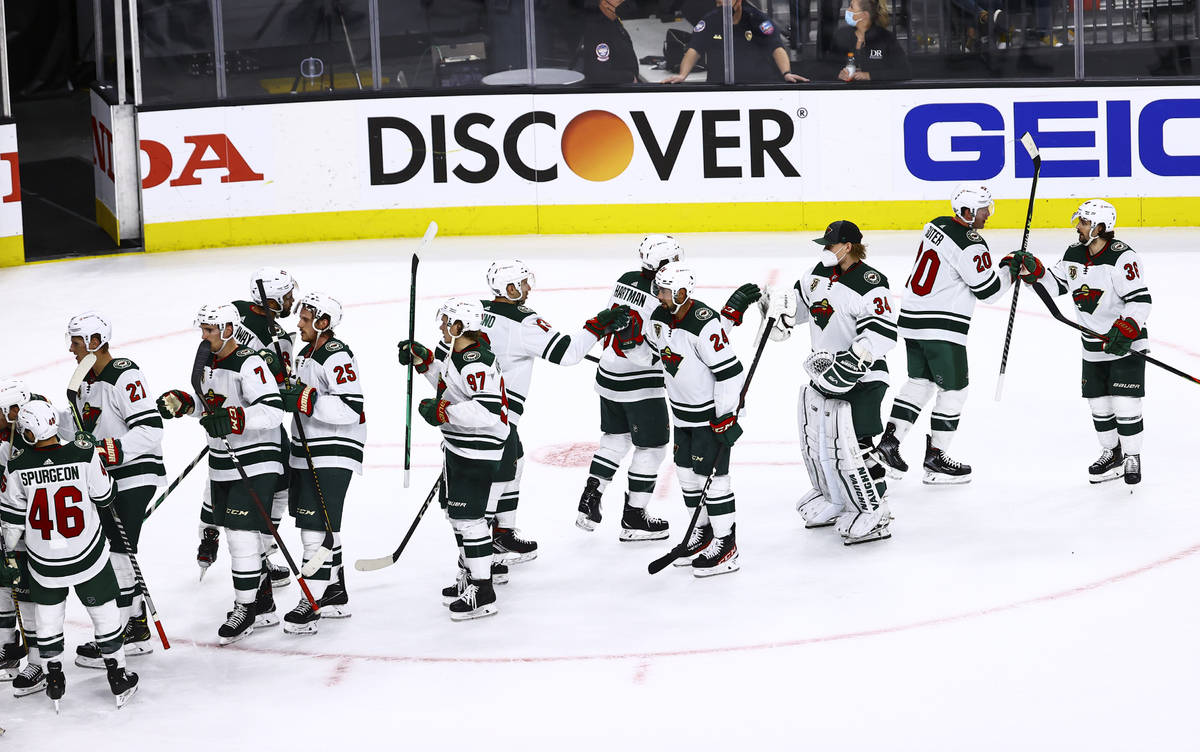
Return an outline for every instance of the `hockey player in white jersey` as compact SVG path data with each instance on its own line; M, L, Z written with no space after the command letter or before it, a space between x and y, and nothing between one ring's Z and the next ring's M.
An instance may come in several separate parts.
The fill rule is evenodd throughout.
M57 709L66 687L60 658L64 648L63 631L68 590L73 588L91 618L95 638L119 709L138 688L138 675L126 673L122 637L124 625L117 605L118 589L98 511L114 502L117 492L95 445L81 439L60 445L57 411L46 402L33 399L20 408L17 426L29 448L14 450L7 466L7 497L2 515L5 549L11 549L23 538L27 549L31 596L37 605L38 649L46 667L45 690Z
M814 488L799 501L796 508L809 529L835 524L845 546L889 538L891 517L886 498L885 470L874 457L872 438L882 432L881 404L889 382L885 355L897 343L896 315L886 277L864 262L866 251L859 228L847 219L833 222L816 242L823 247L818 263L789 290L770 293L765 316L778 319L770 338L779 342L787 338L796 324L808 321L813 351L803 364L811 379L801 392L798 414L804 462Z
M41 691L45 686L44 666L37 648L37 619L36 608L30 593L27 556L23 541L11 548L5 548L5 561L0 564L0 680L13 682L13 696L22 697ZM7 513L14 519L18 512L10 507L8 499L7 463L15 448L22 450L29 448L17 427L18 410L32 399L43 399L38 395L31 394L24 382L18 379L8 379L0 382L0 515ZM28 659L24 669L19 668L22 657Z
M888 424L878 446L879 455L897 478L909 468L900 453L900 444L932 397L931 432L926 438L923 482L930 484L957 484L971 481L971 466L952 459L947 452L958 428L969 387L966 343L976 301L993 302L1001 298L1011 285L1009 275L996 272L988 245L980 233L994 209L993 199L986 185L973 183L958 185L951 197L952 216L937 217L925 225L899 313L899 330L905 341L908 379L894 397Z
M1115 238L1116 210L1108 201L1094 199L1083 202L1072 218L1078 238L1059 261L1047 269L1033 254L1018 252L1005 259L1024 282L1040 284L1053 295L1071 294L1080 324L1097 333L1103 333L1103 341L1082 333L1082 395L1088 402L1102 453L1089 468L1089 482L1098 483L1124 476L1125 484L1134 485L1141 481L1142 401L1145 395L1145 360L1130 351L1146 352L1149 344L1146 326L1153 302L1144 277L1144 260L1129 245Z
M694 298L695 276L682 262L670 262L656 272L653 291L660 304L644 332L646 347L662 361L674 429L674 460L686 507L693 510L704 500L691 538L686 543L686 554L675 561L677 566L691 565L695 577L706 577L736 571L740 568L736 539L735 498L729 477L730 450L742 433L736 412L745 374L730 342L723 319L717 311Z
M202 375L200 395L190 388L172 390L159 396L157 406L164 419L196 414L209 437L209 486L214 522L227 531L235 596L234 607L217 633L223 645L248 637L254 629L279 624L265 565L266 552L260 535L268 529L247 485L265 506L276 488L283 469L284 454L279 442L279 428L285 415L278 387L269 365L252 349L239 347L233 336L240 317L232 304L203 306L198 313L195 322L214 357ZM226 441L235 453L250 482L243 482L226 447ZM205 415L200 400L210 411Z
M595 389L600 399L600 442L590 464L589 473L579 504L576 525L584 530L593 531L602 520L601 503L603 493L614 477L624 456L632 449L619 539L623 541L660 540L669 536L668 521L649 515L646 510L656 488L657 474L667 451L671 428L661 363L657 359L647 365L627 356L620 334L606 338L596 374ZM639 245L640 268L623 274L618 278L609 301L609 307L628 306L635 319L632 326L622 333L637 338L660 305L652 290L655 273L667 263L684 261L683 250L671 235L646 235Z
M420 401L418 412L427 423L441 430L443 455L440 500L453 529L458 547L458 575L456 583L442 590L443 603L448 606L451 620L460 621L493 615L498 611L493 580L492 530L486 519L489 496L503 456L512 451L517 437L509 425L509 412L505 381L499 363L482 331L483 305L477 300L452 297L439 308L438 317L443 357L436 360L433 352L418 342L404 340L397 345L402 366L410 363L436 388L436 396Z
M536 283L534 274L524 262L513 259L493 262L487 271L487 282L494 299L483 301L482 330L504 373L509 412L509 423L515 432L528 400L535 360L540 358L557 365L570 366L579 363L594 345L618 327L625 328L629 322L629 308L623 305L600 312L575 333L564 335L525 304ZM497 556L505 566L531 560L537 556L537 543L522 537L516 527L516 516L523 465L523 450L518 435L512 455L503 458L489 501L489 515L494 515L493 544Z
M65 440L81 439L95 446L116 486L117 494L111 509L120 519L136 556L145 510L165 479L162 451L162 420L158 413L145 376L131 359L112 356L109 345L112 334L110 322L97 312L87 312L71 318L66 329L69 348L77 363L92 353L97 360L80 385L76 407L83 429L76 433L70 408L59 412L59 436ZM117 602L125 628L123 637L126 655L142 655L152 652L152 640L144 604L137 604L137 586L130 558L111 516L101 515L101 522L109 544L112 565L120 590ZM96 642L77 646L75 663L83 667L104 669L104 661Z
M302 597L296 607L284 616L284 632L299 634L315 633L317 619L350 617L343 565L341 530L346 497L352 475L361 473L366 434L366 419L358 363L348 346L334 332L342 317L341 302L319 291L305 294L299 302L298 329L305 346L296 354L294 377L281 391L285 409L302 428L317 478L313 479L299 431L293 426L290 457L289 506L296 525L300 530L305 562L312 558L323 542L327 528L333 536L332 556L310 579L314 596L318 598L319 611L314 612L308 598Z

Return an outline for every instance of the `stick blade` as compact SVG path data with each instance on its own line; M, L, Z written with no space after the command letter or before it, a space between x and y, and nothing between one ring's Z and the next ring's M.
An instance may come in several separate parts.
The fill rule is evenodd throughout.
M94 353L87 353L78 364L71 376L67 388L68 392L77 392L79 388L86 376L96 362L96 357Z
M370 559L360 559L355 562L355 568L359 571L374 571L388 567L394 563L394 559L390 556Z
M1040 154L1031 134L1027 132L1020 138L1020 142L1032 159L1040 159Z
M649 574L653 575L663 570L674 562L680 556L673 547L668 553L663 556L656 559L649 564L647 568Z
M303 566L301 570L301 575L306 578L310 578L322 567L332 554L332 550L323 544Z

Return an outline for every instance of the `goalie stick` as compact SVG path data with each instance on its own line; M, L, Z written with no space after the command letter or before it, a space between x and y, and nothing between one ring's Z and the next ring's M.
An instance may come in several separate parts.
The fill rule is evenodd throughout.
M360 571L372 571L388 567L396 562L405 548L434 497L437 493L442 483L442 478L440 474L397 549L389 556L370 559L360 559L356 561L355 568Z
M134 573L136 583L143 597L146 608L155 626L164 649L170 649L170 644L164 630L146 583L124 525L113 502L107 509L127 555ZM68 405L77 431L85 432L77 405L78 391L84 379L97 360L95 354L89 352L80 361L70 379L67 389Z
M415 339L416 284L420 255L427 250L439 229L436 222L430 221L418 250L412 254L411 266L408 339L411 344ZM403 481L403 487L408 488L410 484L411 455L413 377L414 367L411 358L407 368L407 382L405 428L405 447Z
M698 522L699 515L705 504L709 489L716 472L715 466L719 465L725 453L731 448L723 444L718 451L714 464L714 469L707 479L701 495L681 542L672 548L667 553L648 564L648 573L654 576L685 554L687 544ZM748 389L755 373L771 331L775 324L775 317L767 318L757 345L755 354L740 393L738 406L735 415L744 407Z
M1033 162L1034 171L1020 251L1024 253L1027 249L1038 179L1042 162L1039 151L1030 133L1026 132L1021 138L1020 142L1029 154ZM999 372L995 397L996 402L1001 399L1006 367L1016 314L1020 285L1019 277L1013 285L1013 292Z

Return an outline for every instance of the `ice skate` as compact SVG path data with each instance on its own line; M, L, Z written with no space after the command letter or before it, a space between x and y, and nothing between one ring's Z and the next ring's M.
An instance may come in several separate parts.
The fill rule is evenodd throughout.
M707 548L713 540L713 532L709 523L696 525L684 546L684 553L673 562L674 566L682 567L691 565L695 557Z
M878 443L877 450L877 455L884 466L889 477L896 480L900 480L910 467L902 458L900 454L900 443L895 434L895 426L892 422L888 424Z
M208 569L217 559L219 547L219 528L213 527L207 527L203 530L197 553L197 563L200 567L200 580L202 581Z
M692 560L693 575L699 578L708 577L737 571L740 567L735 535L736 529L736 524L727 536L714 537L708 546Z
M953 460L942 451L932 446L932 437L927 435L927 444L926 455L923 466L925 473L923 483L930 485L949 485L970 483L971 477L971 466Z
M290 570L285 566L277 565L268 558L266 562L269 577L273 588L282 588L290 584Z
M109 685L114 697L117 709L123 708L138 690L138 674L127 672L124 668L119 666L116 658L109 658L104 661L104 666L107 672L107 677Z
M287 634L304 635L316 634L318 630L316 624L321 615L313 611L311 603L305 598L301 598L296 606L283 617L283 632Z
M579 503L576 526L586 531L594 531L601 521L601 504L602 494L599 488L599 480L594 477L589 477Z
M255 603L235 603L234 609L227 614L227 621L217 630L221 646L232 644L241 640L253 633L254 627L254 617Z
M498 610L494 588L490 580L477 580L471 579L457 599L449 605L450 618L455 621L460 621L480 618L496 614Z
M27 654L27 650L19 636L14 642L6 644L0 649L0 681L6 682L13 681L20 672L20 662Z
M123 634L124 652L126 657L149 654L153 652L152 634L149 629L147 616L144 605L140 615L130 617Z
M273 597L273 589L269 577L261 580L254 604L254 627L263 628L275 626L281 622L277 613Z
M62 665L60 661L48 661L46 665L45 691L47 696L53 701L55 709L56 715L60 713L60 701L65 692L65 676L62 670Z
M1126 485L1135 485L1140 483L1142 477L1140 459L1140 454L1128 454L1124 456L1123 467L1123 474Z
M1124 473L1124 457L1119 446L1112 449L1104 449L1099 458L1088 467L1089 483L1097 484L1121 477Z
M665 520L648 515L644 508L637 508L626 505L623 512L619 539L624 542L661 540L669 537L669 524Z
M843 544L847 546L887 539L891 537L889 525L892 519L886 502L881 502L878 508L872 512L859 512L855 510L848 511L838 519L837 531L842 535Z
M502 562L509 565L530 561L536 558L538 545L535 541L522 538L517 530L498 526L493 529L493 552L501 557Z
M41 666L30 663L13 679L13 697L21 697L33 694L45 688L46 684L46 676Z
M813 489L798 501L796 507L797 512L805 520L805 529L812 529L833 526L844 509L843 505L829 502L818 489Z
M494 585L498 585L507 584L509 580L509 567L505 564L499 561L493 561L491 565L491 578Z
M323 595L318 599L319 615L322 619L330 619L347 618L352 615L348 605L349 601L344 576L344 569L338 569L338 577L327 586Z
M466 589L470 581L470 573L460 561L455 583L444 588L441 592L443 604L445 606L449 606L457 600Z

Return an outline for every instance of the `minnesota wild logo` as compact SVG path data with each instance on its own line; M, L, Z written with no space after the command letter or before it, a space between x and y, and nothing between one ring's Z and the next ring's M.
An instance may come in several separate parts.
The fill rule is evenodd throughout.
M827 298L814 303L810 307L810 314L814 322L822 329L826 327L834 312L834 310Z
M204 400L210 409L216 409L222 407L227 398L228 397L216 393L210 388L204 395Z
M1104 291L1093 288L1083 285L1072 293L1074 303L1078 310L1090 314L1094 313L1102 296Z
M90 405L90 403L85 402L80 414L81 420L84 430L90 432L94 430L102 411L101 408Z
M672 377L676 376L681 363L683 359L683 356L675 353L668 347L662 350L660 354L665 369Z

